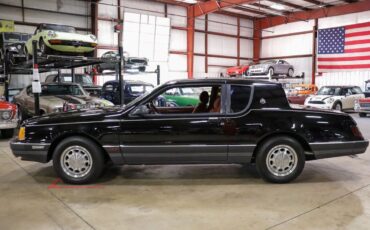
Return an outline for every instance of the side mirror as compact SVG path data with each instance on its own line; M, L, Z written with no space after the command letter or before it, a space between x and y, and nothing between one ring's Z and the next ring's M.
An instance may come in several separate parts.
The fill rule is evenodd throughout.
M131 115L136 116L144 116L150 113L149 108L148 109L147 105L141 105L137 106L132 112Z

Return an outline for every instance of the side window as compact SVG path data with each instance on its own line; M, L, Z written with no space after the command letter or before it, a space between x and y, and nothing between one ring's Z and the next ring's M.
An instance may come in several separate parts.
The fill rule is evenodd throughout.
M203 85L201 86L179 86L168 89L157 96L148 104L148 108L150 109L149 113L158 115L161 114L184 114L215 113L221 113L221 91L222 85Z
M354 87L351 89L353 95L354 94L362 94L363 93L361 89L358 87Z
M104 91L111 92L113 92L113 85L111 84L106 84L104 87Z
M251 87L247 86L233 85L231 85L230 90L230 113L237 113L242 111L247 108L248 105L250 101L251 93Z

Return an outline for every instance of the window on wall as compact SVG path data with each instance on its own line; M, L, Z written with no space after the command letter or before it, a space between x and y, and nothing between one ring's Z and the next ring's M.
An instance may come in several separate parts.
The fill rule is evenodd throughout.
M130 56L145 57L152 61L160 62L168 60L169 49L170 27L170 19L162 17L145 15L143 14L130 13L126 12L124 16L123 47L124 51L128 52Z

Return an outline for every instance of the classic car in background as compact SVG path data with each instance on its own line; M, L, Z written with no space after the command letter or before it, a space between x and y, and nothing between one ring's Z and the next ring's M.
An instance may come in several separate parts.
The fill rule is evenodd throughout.
M18 123L17 109L16 105L10 103L4 100L0 100L0 126L1 134L3 138L9 138L13 136L14 129L17 127Z
M146 67L148 64L148 60L147 58L135 57L129 57L129 54L125 51L123 55L124 57L124 71L127 73L135 73L144 72L146 71ZM108 51L101 56L102 59L107 60L109 61L107 62L98 64L96 65L96 69L98 73L103 73L103 71L108 70L115 71L116 69L116 61L119 60L119 53L115 51Z
M84 90L88 92L90 96L100 97L101 95L101 91L102 87L94 84L91 77L87 74L75 74L75 78L73 82L72 75L68 73L62 73L58 81L58 74L55 74L47 76L45 80L46 83L58 83L56 82L65 83L72 83L72 82L80 84Z
M369 115L370 113L370 98L368 97L366 98L361 98L355 101L355 107L354 107L356 112L358 112L360 117L366 117L368 113Z
M176 107L181 106L196 106L199 102L199 96L202 91L196 91L196 88L188 87L183 87L181 88L173 88L167 91L163 94L163 96L166 101L165 101L168 106Z
M365 89L364 93L366 98L369 97L370 97L370 80L366 80L368 81L365 81Z
M101 99L94 97L89 96L87 92L77 83L42 83L41 85L42 91L40 95L40 113L41 115L72 110L95 108L102 107L113 106L113 104L107 100ZM28 117L34 116L35 112L34 107L34 96L32 92L32 86L27 86L29 87L24 88L20 93L14 96L14 102L18 107L20 121Z
M43 24L38 25L33 36L26 42L26 52L28 56L32 56L33 52L32 41L37 41L37 47L43 55L48 54L56 54L77 55L81 55L91 57L94 55L94 51L96 47L98 42L96 36L92 34L85 35L77 33L75 28L71 26L62 25L50 24L43 23Z
M353 110L355 107L355 101L365 97L360 87L356 86L322 86L316 95L309 96L305 101L304 105L309 108L331 109L340 111L345 110Z
M158 87L150 93L131 102L127 106L53 114L46 117L38 117L28 120L20 126L18 137L12 139L10 146L14 155L22 159L45 163L52 161L57 174L64 182L76 184L92 183L101 176L107 163L112 162L117 165L206 164L255 164L258 173L264 180L275 183L288 183L297 178L303 171L306 161L332 157L360 154L366 152L369 142L365 140L352 117L348 114L324 111L293 109L288 103L283 90L280 84L264 81L255 81L230 79L205 79L173 81ZM200 92L207 87L211 93L208 98L218 97L223 107L223 111L204 111L196 114L187 107L161 107L152 102L168 90L185 87L198 88Z
M0 63L4 63L6 57L10 62L13 65L26 60L26 53L25 55L24 50L25 42L32 36L30 35L25 33L7 32L2 32L4 33L0 33Z
M289 102L289 103L294 104L304 105L304 103L307 97L309 97L309 96L317 93L318 89L316 85L310 84L300 84L296 86L295 86L287 97Z
M226 74L230 76L231 77L237 77L245 75L248 75L248 72L247 72L249 68L249 65L241 65L239 66L231 67L226 69Z
M259 64L249 66L248 73L248 75L268 75L272 76L279 75L284 75L288 77L293 77L294 73L294 67L290 64L284 60L268 60L270 61L266 61Z
M154 87L153 85L145 82L139 81L124 80L123 82L124 88L124 103L122 104L126 104L130 102L136 98L146 93L151 91ZM118 105L120 101L119 95L119 91L121 87L119 87L119 81L117 80L111 80L113 81L108 81L103 85L102 90L101 97L111 102L116 105Z

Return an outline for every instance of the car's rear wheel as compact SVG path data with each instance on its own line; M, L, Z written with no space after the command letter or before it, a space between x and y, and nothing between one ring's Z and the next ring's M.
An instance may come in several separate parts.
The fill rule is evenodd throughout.
M366 117L366 113L359 113L359 116L362 117Z
M99 178L103 171L104 167L104 155L100 147L98 146L92 141L86 138L82 137L74 136L76 137L70 137L65 139L55 148L53 156L53 165L56 172L61 178L64 182L74 184L84 184L93 182Z
M342 104L339 102L335 102L332 108L334 110L338 111L342 111Z
M281 136L277 137L271 138L258 147L256 161L257 169L261 177L266 181L274 183L286 183L291 181L298 177L301 173L303 169L305 164L305 160L304 153L302 146L294 139L290 137L286 136Z
M1 134L3 138L9 138L13 137L14 131L14 129L3 129L2 131L1 129Z

